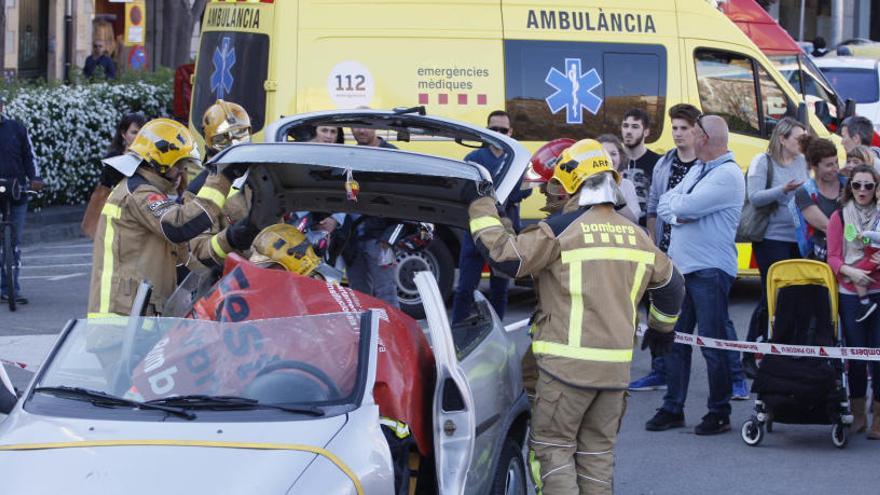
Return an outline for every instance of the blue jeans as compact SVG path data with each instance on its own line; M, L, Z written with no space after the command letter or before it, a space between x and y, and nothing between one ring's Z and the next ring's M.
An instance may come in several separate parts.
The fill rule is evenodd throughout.
M697 326L701 336L724 339L728 337L728 294L734 278L719 269L703 269L685 275L686 295L680 316L674 331L692 334ZM683 412L688 390L690 375L692 350L690 346L675 343L671 352L665 356L667 380L667 389L662 409L675 415ZM732 394L732 384L729 358L726 351L708 348L700 348L706 362L709 381L709 397L707 403L709 411L724 416L729 416L731 410L729 402Z
M840 294L839 299L839 311L843 328L844 345L854 347L867 347L876 348L880 347L880 312L875 311L865 320L861 322L855 321L862 311L858 295ZM852 360L847 362L851 398L865 398L867 393L867 375L869 367L872 380L873 400L880 400L880 363ZM880 304L880 294L869 294L870 301ZM879 410L874 414L880 414Z
M399 308L399 301L397 293L397 286L395 276L396 269L394 264L382 266L379 264L382 257L382 248L379 240L375 239L357 240L357 253L352 264L348 266L346 272L350 288L377 298L394 307Z
M19 275L19 268L21 260L21 253L19 245L19 241L22 237L27 211L27 202L20 205L12 205L11 208L12 233L13 231L12 242L13 246L15 267L13 273L15 290L17 294L20 292ZM6 280L5 270L0 269L0 293L7 294L7 289L9 281ZM3 251L2 244L0 244L0 261L5 262L5 258L6 254L1 251Z
M745 376L739 352L729 351L725 351L727 356L731 373L731 377L733 381L740 381L745 380ZM652 364L651 368L653 373L666 379L666 374L665 357L660 356L658 357L652 357ZM727 337L728 340L738 340L738 338L732 321L728 320L726 327Z
M453 299L451 323L456 323L466 318L471 312L474 302L474 291L478 288L482 275L482 271L485 261L476 247L471 235L466 233L462 239L459 261L459 278ZM492 275L490 279L490 294L489 301L498 315L502 320L506 309L509 279Z

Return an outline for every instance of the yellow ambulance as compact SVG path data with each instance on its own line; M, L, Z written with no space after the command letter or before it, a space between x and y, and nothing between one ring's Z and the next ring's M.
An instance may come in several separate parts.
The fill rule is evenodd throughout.
M472 0L468 2L372 0L211 0L205 12L195 75L191 114L193 129L199 131L198 118L218 98L237 101L251 114L258 140L265 125L284 115L335 108L383 108L425 106L428 113L482 124L496 108L509 112L515 137L534 150L548 140L562 137L581 138L619 132L623 114L633 106L646 110L654 124L646 144L660 154L673 147L667 108L683 101L726 118L731 130L730 148L745 169L755 155L766 150L769 136L779 118L796 115L801 98L765 56L717 7L713 0L544 0ZM740 274L756 274L750 245L740 245ZM522 207L525 220L540 218L541 196L534 193ZM405 149L444 151L437 143L398 143ZM814 115L808 120L816 135L830 135Z

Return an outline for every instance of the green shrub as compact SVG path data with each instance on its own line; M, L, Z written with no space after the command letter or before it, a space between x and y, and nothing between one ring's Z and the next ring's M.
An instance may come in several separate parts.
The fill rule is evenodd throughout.
M40 197L35 200L35 206L67 204L81 204L86 202L98 179L101 169L100 160L108 148L118 121L126 112L141 111L149 118L169 116L172 97L172 80L169 70L159 74L150 75L146 80L128 80L87 84L62 85L57 83L29 84L17 84L6 86L1 90L7 97L6 112L8 116L21 122L28 130L40 171L46 186Z

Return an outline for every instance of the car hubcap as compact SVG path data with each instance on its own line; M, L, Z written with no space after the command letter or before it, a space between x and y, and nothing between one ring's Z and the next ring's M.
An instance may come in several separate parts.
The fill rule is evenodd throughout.
M414 280L415 273L422 271L430 271L436 278L438 270L436 258L430 253L426 251L408 252L399 250L396 254L396 264L395 273L398 296L402 304L419 304L420 298Z
M518 495L522 493L521 482L522 478L521 473L520 466L516 461L516 459L511 459L507 471L505 489L505 495Z

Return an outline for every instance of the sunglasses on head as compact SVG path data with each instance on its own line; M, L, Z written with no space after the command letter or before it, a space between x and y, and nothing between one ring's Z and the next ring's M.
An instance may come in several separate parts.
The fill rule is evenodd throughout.
M506 127L495 126L491 126L487 129L503 134L507 134L508 133L510 129Z
M851 182L852 189L857 191L860 190L870 191L874 190L875 186L875 182Z
M707 139L711 137L709 135L702 123L702 120L705 115L704 114L700 114L696 121L697 125L706 137Z

